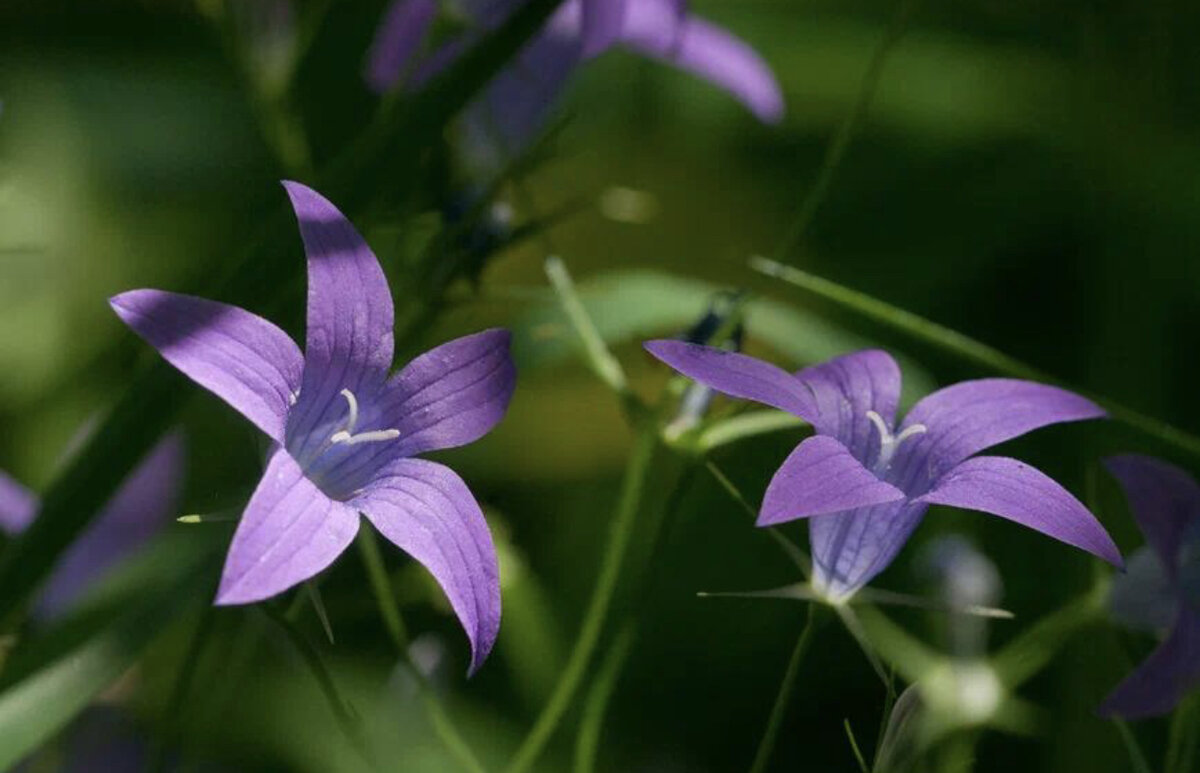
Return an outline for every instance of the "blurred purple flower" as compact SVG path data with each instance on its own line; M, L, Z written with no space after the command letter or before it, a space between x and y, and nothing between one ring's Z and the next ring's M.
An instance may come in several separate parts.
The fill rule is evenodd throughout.
M987 379L963 382L937 391L917 403L902 423L895 423L902 376L892 356L874 349L843 356L793 374L751 356L665 339L645 344L650 353L684 375L731 396L761 402L809 421L816 431L790 454L767 487L758 521L761 527L809 517L815 588L833 602L844 601L888 566L932 503L984 511L1015 522L1120 565L1122 560L1115 545L1091 513L1060 485L1036 469L1011 458L974 455L981 450L1049 424L1102 417L1105 412L1086 399L1054 387L1013 379Z
M245 604L275 596L327 568L357 535L361 512L384 536L425 566L442 586L472 645L472 672L485 660L499 630L500 606L497 557L483 513L462 479L447 466L414 457L421 453L463 445L482 437L503 417L516 384L507 331L495 329L451 341L420 356L389 378L393 355L393 303L385 275L370 248L340 212L317 192L297 183L285 182L306 248L309 280L306 353L274 324L240 308L199 298L154 290L133 290L110 300L115 312L174 366L236 409L274 440L263 477L246 508L227 555L216 604Z
M183 472L185 451L182 437L172 434L163 439L124 482L93 522L62 556L35 603L34 615L42 619L57 617L110 569L134 552L167 523L176 506ZM37 497L14 480L0 472L0 531L14 535L28 526L36 516L39 505Z
M750 46L728 32L687 12L686 0L567 0L505 70L501 71L467 111L464 123L468 146L480 164L497 168L536 138L577 64L616 45L683 69L727 91L764 122L777 123L785 110L780 87L768 66ZM386 12L370 51L366 80L373 89L383 93L400 80L418 86L450 64L486 32L495 29L522 4L517 0L464 0L461 5L473 28L423 57L421 48L436 14L436 0L395 0Z
M1200 685L1200 484L1180 468L1151 457L1132 454L1107 458L1104 465L1119 482L1148 545L1131 555L1128 573L1115 579L1111 601L1114 617L1132 627L1168 632L1162 644L1105 699L1100 708L1100 714L1134 719L1169 713L1188 692Z

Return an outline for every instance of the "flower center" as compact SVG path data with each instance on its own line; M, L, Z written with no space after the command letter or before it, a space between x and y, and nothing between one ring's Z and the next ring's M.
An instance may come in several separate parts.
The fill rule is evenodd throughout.
M398 429L373 430L360 433L355 432L358 419L358 404L355 395L348 389L342 389L340 393L348 403L348 412L346 421L342 428L334 433L329 439L331 444L350 446L365 443L393 440L401 435Z
M875 426L880 435L880 452L875 464L876 471L885 470L890 464L896 451L903 442L909 438L925 433L928 428L922 424L915 424L903 430L897 435L893 435L884 419L876 411L868 410L865 415Z

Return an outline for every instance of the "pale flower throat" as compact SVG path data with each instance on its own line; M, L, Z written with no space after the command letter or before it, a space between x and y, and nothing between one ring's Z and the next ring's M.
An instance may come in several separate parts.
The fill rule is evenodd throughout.
M875 464L875 471L879 473L887 469L897 449L907 439L925 433L928 428L922 424L915 424L903 430L897 435L893 436L886 423L878 413L872 410L867 410L866 416L875 426L880 435L880 452Z

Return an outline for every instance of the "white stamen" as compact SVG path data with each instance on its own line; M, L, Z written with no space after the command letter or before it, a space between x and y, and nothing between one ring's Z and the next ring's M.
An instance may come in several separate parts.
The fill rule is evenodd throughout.
M874 424L880 435L880 452L875 466L876 470L885 469L890 463L894 454L902 442L911 437L925 433L928 428L922 424L915 424L905 429L897 435L893 436L886 423L878 413L872 410L867 410L866 417Z
M345 431L340 431L336 433L331 437L331 441L335 444L354 445L371 442L378 442L392 440L399 437L401 433L396 429L381 430L369 431L353 435Z
M359 409L356 397L349 389L342 389L340 393L348 403L348 415L344 427L331 436L329 442L336 445L355 445L363 443L388 441L399 437L401 433L396 429L373 430L355 434L358 419Z
M348 418L344 429L347 434L352 435L356 427L358 418L358 406L356 398L352 392L348 389L343 389L339 392L346 400L348 404Z

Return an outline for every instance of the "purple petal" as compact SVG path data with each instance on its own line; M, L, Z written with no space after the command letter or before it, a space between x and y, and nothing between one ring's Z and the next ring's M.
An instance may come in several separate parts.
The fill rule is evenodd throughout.
M768 65L748 44L723 29L693 16L686 16L680 21L678 0L639 0L630 4L627 10L621 38L622 43L646 56L671 63L725 90L741 102L763 122L776 123L783 117L784 107L781 89Z
M1085 506L1059 484L1038 470L1018 460L1002 457L976 457L962 463L938 480L935 488L915 501L931 504L939 504L981 511L999 516L1091 553L1118 567L1123 567L1123 561L1115 544L1101 525Z
M899 501L833 514L816 516L809 519L813 564L813 585L832 601L846 600L889 566L919 523L927 508L925 504Z
M358 496L352 501L385 537L427 568L443 589L466 632L472 648L472 673L480 667L490 651L500 628L501 604L497 556L484 516L468 488L458 475L443 465L420 459L396 460Z
M685 376L730 396L751 400L784 410L810 422L819 414L813 394L797 378L774 365L749 356L716 348L672 340L647 341L644 346L649 353Z
M1155 552L1172 581L1175 577L1184 533L1190 525L1200 520L1200 486L1193 477L1183 470L1169 463L1143 455L1129 454L1105 458L1104 465L1120 484L1129 503L1133 515L1150 546Z
M400 79L411 66L437 13L437 0L394 0L385 12L382 22L378 28L368 56L368 67L365 75L368 86L376 92L386 92Z
M135 551L170 521L178 503L185 462L185 445L180 434L171 434L160 441L126 480L90 526L71 546L59 561L38 598L36 612L43 620L61 613L106 572Z
M307 254L308 270L308 302L305 365L299 400L288 417L288 440L299 438L301 442L289 442L289 449L299 458L307 458L314 450L310 444L323 442L329 435L316 429L341 423L347 405L338 393L347 388L360 399L375 395L386 379L393 358L393 305L387 280L374 254L352 225L332 204L307 186L285 180L283 184L294 207Z
M401 436L398 453L407 456L469 444L487 434L504 416L515 388L516 370L510 352L511 334L505 329L490 329L445 343L415 358L388 382L382 404L388 426L399 429Z
M38 498L28 489L4 473L0 471L0 532L10 535L14 535L24 530L32 521L39 506Z
M359 526L359 517L354 508L330 499L312 483L286 451L275 448L259 485L248 503L229 549L216 600L217 605L245 604L272 597L315 575L330 565L354 539Z
M898 457L893 480L909 481L913 484L900 486L908 491L936 482L937 477L979 451L1047 425L1105 417L1105 412L1093 402L1066 390L1029 381L1010 379L983 379L958 383L935 392L919 401L904 420L900 431L916 424L924 425L928 431L907 441Z
M1104 700L1099 709L1101 715L1136 719L1161 715L1170 712L1186 694L1200 685L1200 612L1181 606L1177 622L1166 640Z
M222 399L278 442L283 441L288 410L294 395L300 387L303 359L299 349L289 336L270 322L240 308L200 298L161 291L144 289L127 292L111 298L109 303L120 318L169 362L194 381Z
M766 491L757 525L768 526L801 518L845 511L905 499L903 492L879 479L861 464L842 443L831 437L820 435L805 439L787 458L772 479Z
M535 37L517 56L512 64L498 73L480 96L469 105L463 115L464 149L471 163L490 172L498 172L525 151L541 134L580 59L580 47L577 38L543 32Z
M622 30L626 13L627 0L582 0L582 38L583 56L592 57L605 51L616 41Z
M881 447L879 431L867 416L869 410L876 412L891 429L894 425L901 386L901 370L889 353L879 350L866 350L834 358L826 362L800 371L796 375L812 393L817 411L812 422L819 433L839 438L863 463L872 464Z

